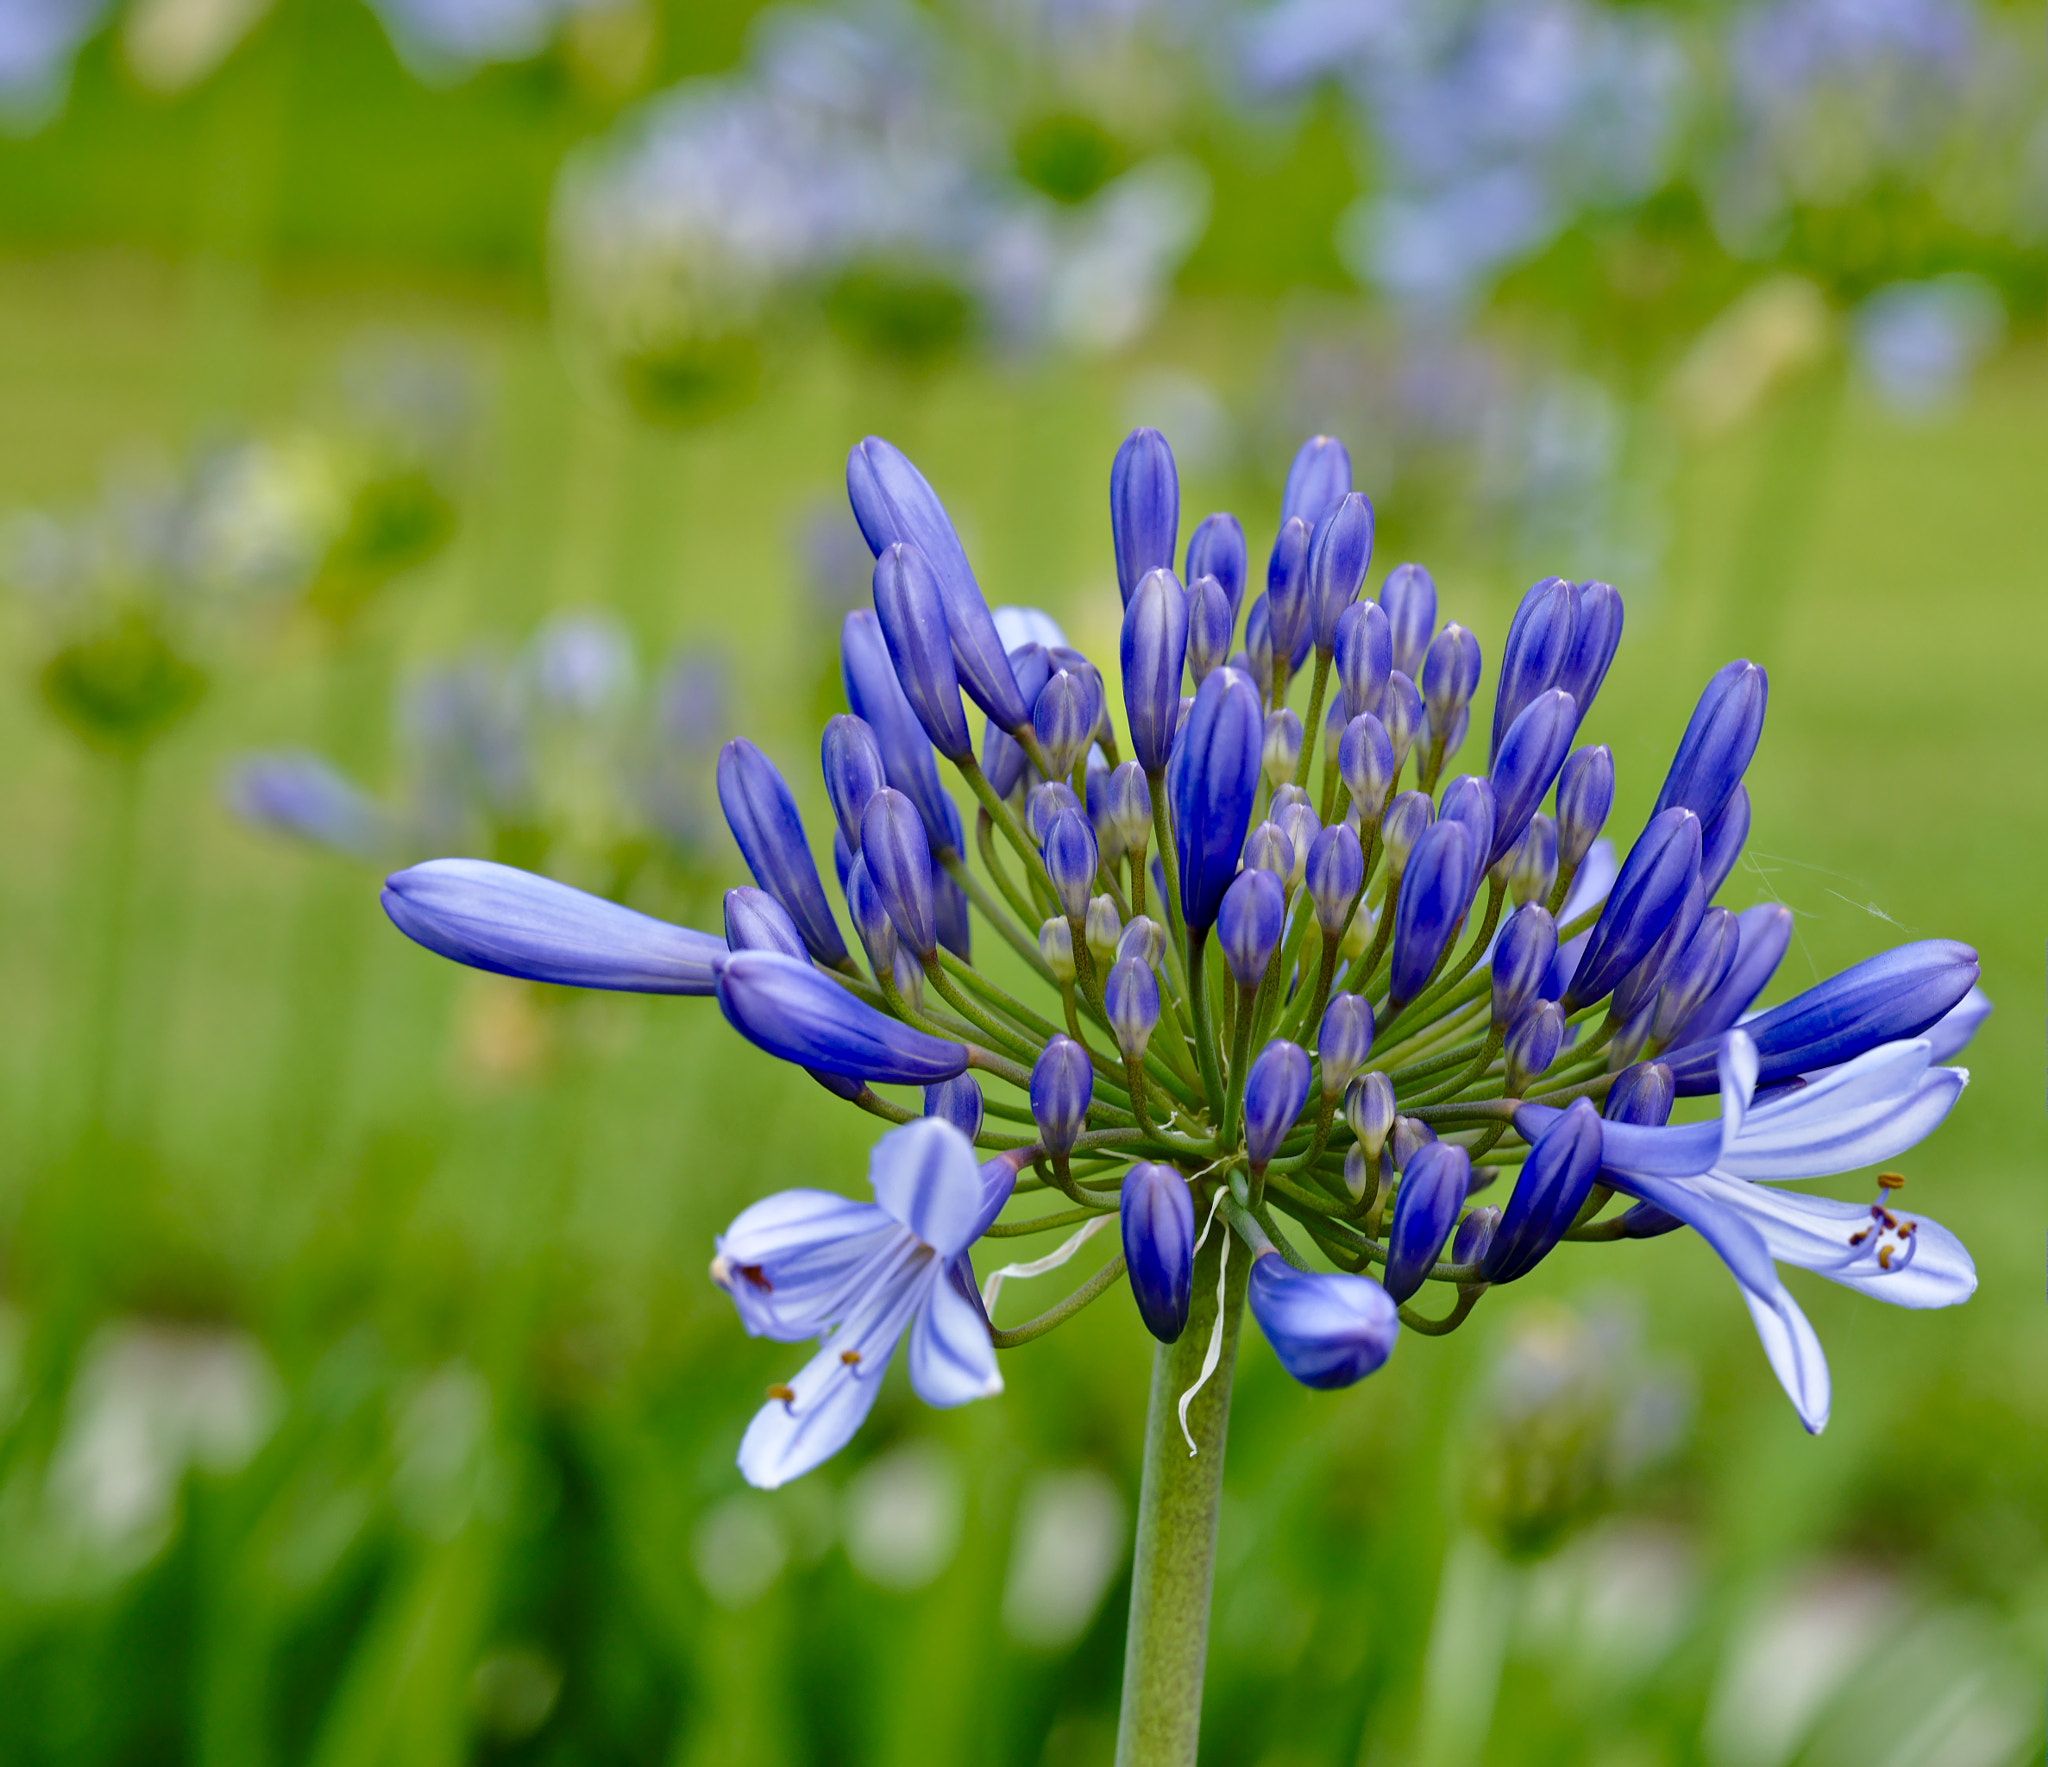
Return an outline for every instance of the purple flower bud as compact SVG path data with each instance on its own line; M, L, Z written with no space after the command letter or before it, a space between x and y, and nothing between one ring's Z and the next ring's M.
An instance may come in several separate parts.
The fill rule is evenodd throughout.
M1486 868L1498 862L1519 840L1562 767L1578 725L1578 710L1570 695L1558 690L1542 691L1523 708L1503 737L1498 739L1490 775L1498 821Z
M1501 1210L1488 1206L1480 1206L1469 1211L1459 1223L1453 1238L1449 1262L1467 1267L1485 1259L1501 1220Z
M872 730L861 718L840 713L827 720L821 743L821 764L826 791L849 852L858 851L861 817L870 798L888 783L882 754Z
M1108 784L1111 771L1099 748L1090 751L1085 767L1084 809L1096 837L1101 863L1112 871L1126 850L1120 827L1110 813Z
M1619 646L1625 616L1620 595L1609 585L1596 579L1576 585L1576 622L1570 654L1550 684L1572 694L1582 719L1591 707Z
M1364 855L1357 834L1346 824L1340 822L1319 832L1309 847L1304 872L1304 881L1313 904L1316 920L1326 940L1339 938L1350 916L1364 880Z
M855 609L846 616L842 626L841 652L843 685L853 713L869 725L882 756L889 783L910 797L918 809L934 854L959 853L964 843L957 810L940 784L931 746L897 679L879 622L872 610Z
M1506 734L1523 711L1545 692L1553 688L1571 653L1577 615L1578 591L1562 578L1550 577L1539 581L1525 594L1512 619L1502 651L1489 757L1496 760Z
M1465 1149L1434 1140L1421 1147L1405 1162L1388 1237L1383 1283L1392 1300L1405 1303L1419 1289L1444 1248L1466 1199L1470 1181L1470 1161Z
M1190 940L1198 942L1214 924L1223 896L1234 875L1257 789L1263 720L1257 692L1244 674L1228 668L1216 670L1203 681L1176 748L1168 779L1184 916Z
M936 870L933 877L934 900L939 944L965 962L972 961L972 941L969 902L965 891L953 876L942 870Z
M1603 1114L1606 1120L1627 1125L1662 1127L1667 1124L1675 1101L1676 1091L1672 1072L1665 1063L1655 1062L1634 1066L1619 1075L1609 1090Z
M955 761L972 755L972 741L962 704L942 599L935 575L921 552L912 545L900 543L886 548L877 556L873 577L874 603L898 681L921 726L938 752Z
M1737 962L1741 931L1735 913L1721 907L1706 908L1693 935L1662 980L1651 1037L1661 1045L1669 1043L1724 982Z
M1699 876L1700 819L1688 809L1673 807L1654 816L1625 859L1563 999L1567 1014L1604 998L1660 937Z
M1389 986L1389 1007L1396 1013L1423 990L1455 938L1469 903L1474 868L1472 843L1463 824L1453 821L1433 824L1417 842L1402 875L1397 905Z
M721 749L717 765L717 792L733 835L757 883L780 902L797 926L813 956L830 966L845 962L848 954L808 848L793 796L774 764L752 743L736 737Z
M1368 1158L1377 1163L1392 1131L1396 1118L1396 1101L1391 1081L1384 1072L1375 1070L1359 1076L1346 1088L1344 1109L1347 1123Z
M1253 1171L1262 1170L1271 1160L1305 1104L1311 1081L1311 1062L1306 1052L1290 1041L1276 1038L1268 1042L1251 1063L1245 1078L1244 1106L1246 1151Z
M1215 578L1206 577L1194 580L1187 592L1186 666L1197 686L1212 670L1226 663L1234 630L1234 617L1227 595Z
M1557 782L1558 863L1561 869L1577 871L1605 825L1612 806L1615 786L1615 774L1611 752L1605 744L1577 749L1565 761Z
M983 1097L979 1087L970 1075L962 1074L944 1082L928 1085L924 1088L923 1111L924 1116L940 1118L952 1124L971 1142L979 1135L982 1126L984 1111Z
M1657 813L1677 806L1693 811L1705 825L1718 816L1745 772L1762 732L1769 686L1764 670L1745 659L1736 659L1717 672L1703 692L1678 747L1655 806Z
M905 795L889 787L872 797L862 819L860 857L902 944L920 960L930 956L937 946L937 924L929 849L915 808Z
M1216 513L1203 518L1189 537L1183 579L1191 585L1206 577L1214 579L1224 593L1230 612L1230 627L1234 627L1241 606L1248 573L1248 553L1242 528L1234 514Z
M1309 615L1315 647L1326 653L1334 651L1340 617L1357 601L1371 556L1374 530L1373 508L1363 492L1349 491L1314 523L1308 560Z
M1602 1146L1599 1115L1589 1099L1581 1098L1553 1120L1534 1142L1481 1266L1481 1279L1494 1283L1510 1282L1526 1275L1553 1249L1585 1203L1599 1172Z
M390 846L393 834L389 817L377 802L326 761L308 753L281 753L248 757L233 770L226 793L233 811L255 827L285 833L355 858L374 858Z
M1033 788L1026 798L1024 821L1027 832L1042 846L1053 819L1063 808L1082 813L1083 805L1070 786L1062 780L1045 782Z
M1024 749L991 719L985 721L981 768L998 797L1008 799L1024 777L1028 763ZM1042 644L1026 643L1010 652L1010 663L1025 705L1033 705L1053 670Z
M1552 916L1541 906L1532 905L1519 908L1503 923L1492 955L1492 1029L1503 1034L1534 1005L1557 950L1556 924Z
M1048 1152L1060 1156L1071 1152L1084 1127L1093 1089L1093 1070L1085 1050L1069 1036L1056 1035L1041 1052L1030 1076L1029 1097L1031 1112L1043 1144Z
M776 950L802 961L809 954L795 925L781 905L765 891L748 885L726 890L723 905L726 945L732 951L755 949Z
M1136 959L1155 971L1166 953L1166 930L1156 921L1146 916L1136 915L1126 924L1118 936L1116 954L1117 960Z
M1738 943L1735 962L1717 988L1666 1041L1677 1047L1710 1042L1715 1043L1742 1015L1771 980L1788 947L1793 928L1792 912L1781 904L1761 904L1737 914Z
M821 969L775 952L752 951L733 954L720 969L716 992L723 1013L735 1030L768 1053L793 1064L864 1081L920 1085L951 1078L966 1069L968 1051L963 1044L931 1036L886 1016L850 994Z
M896 927L875 885L863 856L855 856L844 884L849 914L877 981L894 977L898 947Z
M1123 957L1111 964L1105 983L1103 997L1105 1014L1123 1054L1133 1062L1142 1058L1160 1016L1160 998L1157 980L1152 970L1138 957Z
M1339 775L1363 821L1377 823L1398 770L1391 741L1380 719L1368 711L1355 716L1346 725L1338 749Z
M1394 759L1394 771L1396 778L1426 724L1426 715L1420 691L1406 674L1397 667L1390 675L1381 699L1379 717L1389 739Z
M1121 935L1121 925L1114 898L1105 893L1090 897L1084 923L1084 938L1100 972L1105 970L1116 961L1116 947Z
M1746 788L1737 784L1719 813L1703 832L1702 885L1707 899L1711 900L1730 874L1741 855L1750 828L1751 808Z
M1098 870L1099 858L1095 837L1085 815L1074 809L1062 807L1053 817L1047 827L1042 850L1047 872L1063 909L1072 920L1084 920Z
M1919 1037L1962 1000L1979 978L1977 952L1954 940L1915 941L1868 958L1747 1022L1744 1027L1757 1046L1759 1087L1767 1087L1810 1071L1847 1062L1882 1043ZM1665 1055L1681 1097L1716 1091L1717 1042L1695 1042Z
M1378 599L1389 620L1392 644L1393 668L1413 680L1419 674L1436 626L1437 597L1434 582L1427 570L1416 564L1402 564L1389 573L1382 586Z
M1251 1310L1282 1366L1301 1384L1317 1390L1339 1390L1367 1377L1385 1363L1399 1334L1397 1306L1380 1284L1368 1277L1337 1273L1308 1273L1295 1270L1275 1253L1255 1257L1246 1293Z
M382 906L399 931L434 953L481 970L558 985L647 993L701 995L713 992L716 966L725 956L726 945L713 935L672 925L544 877L487 861L441 858L394 873L382 885Z
M1433 731L1445 733L1447 751L1453 746L1447 738L1476 691L1482 668L1481 652L1475 635L1454 621L1450 623L1432 641L1425 655L1420 684Z
M1264 723L1262 750L1262 766L1269 783L1276 787L1293 779L1299 759L1303 737L1300 718L1291 708L1283 707L1268 715Z
M1128 1168L1121 1187L1120 1220L1126 1265L1133 1296L1147 1330L1162 1342L1174 1343L1185 1329L1190 1308L1195 1227L1192 1197L1187 1181L1171 1166L1141 1161Z
M1370 1005L1363 995L1338 992L1331 997L1317 1033L1317 1052L1321 1073L1321 1089L1325 1097L1341 1096L1370 1055L1375 1027Z
M1149 787L1144 771L1136 761L1125 761L1111 771L1105 787L1105 810L1126 850L1143 851L1152 833L1152 810Z
M1126 437L1113 462L1110 485L1111 526L1120 594L1127 607L1144 575L1156 569L1172 570L1178 535L1179 489L1174 458L1159 430L1140 427Z
M1291 874L1294 860L1292 845L1285 834L1270 820L1255 826L1247 835L1242 860L1244 870L1263 870L1271 873L1284 884Z
M1527 1012L1511 1026L1506 1036L1504 1047L1507 1063L1507 1094L1518 1097L1529 1083L1548 1071L1562 1045L1564 1030L1564 1012L1556 1001L1546 1000Z
M1263 699L1271 697L1276 689L1275 658L1270 632L1268 598L1262 594L1253 601L1246 620L1245 649L1241 656L1242 664Z
M1230 972L1241 988L1254 989L1259 985L1284 930L1285 908L1283 892L1278 878L1265 869L1241 871L1223 897L1216 923L1217 937Z
M1282 522L1298 517L1312 528L1331 507L1352 489L1352 464L1343 443L1327 435L1317 435L1302 443L1291 463L1283 489Z
M1073 981L1077 974L1071 925L1064 917L1050 917L1042 924L1038 939L1040 953L1057 983L1065 984Z
M1447 763L1459 752L1469 731L1470 707L1466 705L1457 707L1444 731L1441 746L1442 761ZM1417 737L1418 749L1425 754L1431 752L1436 740L1436 725L1425 707L1423 726Z
M891 444L872 436L855 446L848 457L847 482L852 509L873 554L900 542L912 543L928 561L940 590L960 684L988 716L1004 729L1016 730L1028 720L1029 704L1020 693L1003 644L944 506L917 468ZM892 776L892 781L916 799L917 794ZM875 718L855 704L854 709L874 724ZM889 742L883 737L884 756L890 754Z
M1686 949L1699 925L1706 905L1699 878L1695 875L1666 927L1638 962L1615 984L1609 1010L1617 1024L1632 1024L1653 1006L1666 974ZM1642 1028L1646 1040L1650 1028L1646 1022Z
M1276 793L1271 816L1290 843L1292 864L1284 880L1290 892L1303 881L1308 854L1322 830L1314 811L1305 801L1281 801L1280 794Z
M1189 631L1187 601L1169 568L1148 571L1135 587L1127 590L1120 649L1125 704L1133 755L1145 770L1158 770L1167 764L1178 719L1180 691Z
M1084 675L1063 668L1054 673L1039 694L1032 713L1032 725L1056 775L1063 777L1070 773L1094 739L1100 712L1100 692L1098 684Z
M1497 874L1504 875L1513 901L1519 906L1546 903L1556 882L1558 838L1556 825L1548 815L1538 812L1531 819L1521 838L1497 864Z
M1354 601L1340 614L1335 631L1334 658L1338 677L1343 686L1341 700L1347 719L1377 710L1392 667L1392 634L1383 608L1375 601Z
M1418 791L1399 793L1382 815L1380 830L1381 843L1389 870L1390 884L1398 881L1404 872L1413 849L1434 820L1435 805L1427 795Z
M1298 517L1284 522L1269 565L1266 602L1269 633L1277 678L1294 667L1294 652L1310 638L1308 563L1310 528Z
M1492 788L1488 781L1472 776L1460 776L1444 788L1436 819L1440 823L1454 821L1465 825L1474 855L1490 858L1494 844L1496 809ZM1472 883L1475 890L1486 867L1475 859L1475 872Z

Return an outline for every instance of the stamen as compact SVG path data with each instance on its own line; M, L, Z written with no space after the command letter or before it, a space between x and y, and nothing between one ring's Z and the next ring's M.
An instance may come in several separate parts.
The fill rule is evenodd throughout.
M796 1395L792 1387L782 1383L772 1383L766 1389L767 1397L771 1400L778 1400L786 1404L793 1404Z
M1887 1191L1895 1190L1902 1187L1906 1181L1902 1174L1895 1172L1884 1172L1879 1174L1878 1181L1882 1190Z
M844 1350L839 1353L839 1358L842 1364L850 1367L857 1366L862 1360L860 1352L852 1350Z
M772 1285L765 1275L763 1268L760 1264L738 1266L738 1273L751 1285L765 1292L772 1292Z

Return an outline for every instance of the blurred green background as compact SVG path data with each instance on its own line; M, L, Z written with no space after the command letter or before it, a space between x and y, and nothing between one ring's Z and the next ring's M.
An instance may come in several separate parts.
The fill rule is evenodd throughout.
M206 78L171 96L145 87L110 30L85 42L63 107L0 144L0 506L77 509L139 444L178 458L220 434L290 433L332 407L336 368L366 337L399 338L460 365L474 409L447 481L452 537L343 620L280 602L205 639L206 695L139 758L80 743L38 689L55 641L30 597L4 611L0 905L0 1759L24 1763L1091 1763L1110 1759L1150 1340L1118 1301L1005 1359L1006 1395L947 1415L917 1406L898 1374L853 1448L784 1492L748 1492L732 1466L740 1430L793 1353L744 1338L704 1271L713 1236L748 1200L792 1183L858 1191L873 1125L737 1042L708 1001L557 996L438 963L383 922L371 867L246 826L223 804L223 772L247 751L311 747L378 787L399 776L392 684L481 640L508 651L564 610L607 610L649 666L678 644L715 660L731 729L761 741L829 829L811 758L819 716L836 708L836 603L808 539L860 434L881 431L927 466L994 601L1044 605L1098 659L1115 655L1107 464L1131 424L1158 421L1183 453L1183 516L1237 509L1260 555L1298 435L1334 426L1382 507L1377 569L1417 556L1493 659L1516 597L1542 571L1612 576L1628 601L1627 639L1589 725L1619 761L1618 830L1645 812L1701 682L1735 653L1772 673L1749 859L1721 899L1787 901L1799 918L1778 994L1909 935L1971 941L1995 1005L1954 1118L1906 1163L1907 1193L1973 1248L1983 1286L1955 1313L1908 1316L1794 1274L1835 1370L1832 1427L1802 1434L1720 1266L1693 1236L1565 1249L1448 1340L1407 1339L1382 1375L1336 1396L1298 1389L1247 1333L1227 1480L1203 1752L1214 1763L1992 1766L2040 1757L2048 1601L2048 1367L2040 1343L2042 701L2048 385L2036 245L1914 246L1898 274L1974 269L2005 292L2005 341L1945 404L1902 412L1860 372L1839 316L1877 280L1793 229L1762 257L1724 249L1678 187L1564 228L1501 283L1473 328L1603 389L1617 521L1549 525L1483 513L1481 469L1427 470L1343 366L1404 344L1331 243L1362 172L1329 89L1282 123L1192 102L1176 138L1207 174L1208 222L1154 323L1107 354L968 348L907 368L826 327L794 328L760 396L705 423L662 423L623 398L550 301L548 211L558 163L642 93L742 57L750 8L673 0L611 61L576 43L434 83L414 78L353 0L281 0ZM716 827L642 900L711 924L740 859ZM1757 390L1694 422L1685 400L1749 375Z

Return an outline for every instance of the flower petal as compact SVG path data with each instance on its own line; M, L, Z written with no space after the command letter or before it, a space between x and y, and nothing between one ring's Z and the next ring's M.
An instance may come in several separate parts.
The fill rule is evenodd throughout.
M1733 1029L1723 1038L1718 1056L1718 1070L1723 1149L1736 1140L1755 1094L1758 1070L1758 1054L1753 1040L1741 1029Z
M1714 1163L1715 1169L1739 1178L1772 1181L1828 1176L1891 1159L1928 1136L1945 1118L1968 1079L1966 1070L1929 1066L1930 1046L1924 1039L1881 1046L1750 1113L1737 1137Z
M904 1238L904 1229L883 1209L816 1189L782 1191L748 1207L718 1239L712 1275L731 1297L749 1335L794 1342L817 1336L837 1319L866 1284L870 1268L886 1255L891 1241Z
M909 1350L909 1374L914 1389L927 1405L948 1409L1004 1390L986 1319L970 1288L963 1293L962 1260L952 1260L912 1322ZM971 1273L963 1278L971 1285Z
M869 1174L880 1207L944 1257L953 1257L971 1244L982 1212L983 1182L970 1142L949 1121L925 1116L890 1131L876 1143L871 1155Z
M1828 1422L1831 1403L1831 1380L1823 1350L1807 1318L1780 1284L1772 1294L1759 1294L1745 1287L1741 1290L1771 1366L1809 1434L1820 1434Z

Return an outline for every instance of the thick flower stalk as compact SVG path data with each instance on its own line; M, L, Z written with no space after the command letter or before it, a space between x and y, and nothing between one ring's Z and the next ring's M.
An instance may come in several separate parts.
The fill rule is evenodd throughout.
M1125 617L1114 679L1040 615L988 608L940 499L908 459L873 437L853 449L848 490L875 557L874 608L849 614L841 637L849 713L830 720L820 748L847 939L785 780L759 748L736 738L718 772L722 804L758 887L730 893L722 942L478 861L435 861L391 877L385 906L411 938L461 962L580 986L712 995L739 1034L894 1127L876 1147L873 1205L801 1190L756 1203L721 1240L714 1270L752 1333L822 1343L801 1374L771 1390L740 1457L747 1478L770 1486L809 1470L849 1439L904 1332L916 1391L943 1406L1000 1390L993 1355L1051 1330L1127 1277L1155 1355L1120 1760L1193 1760L1230 1374L1244 1300L1285 1368L1312 1388L1348 1386L1378 1370L1404 1335L1454 1331L1495 1286L1529 1277L1563 1242L1622 1241L1690 1225L1728 1265L1803 1424L1826 1422L1827 1366L1776 1270L1790 1262L1901 1306L1950 1305L1974 1286L1968 1254L1934 1222L1898 1211L1893 1173L1873 1206L1771 1187L1895 1159L1939 1125L1967 1077L1944 1065L1985 1012L1972 951L1946 940L1903 945L1755 1014L1790 939L1786 909L1718 907L1751 820L1743 778L1765 725L1765 673L1738 659L1708 681L1643 828L1623 844L1603 839L1616 794L1610 751L1581 738L1622 633L1622 600L1608 584L1549 578L1529 590L1506 633L1482 736L1480 641L1440 613L1428 572L1402 564L1365 598L1373 518L1339 443L1316 437L1293 463L1262 593L1246 604L1247 541L1233 516L1203 519L1180 558L1178 481L1163 437L1137 431L1111 472L1111 537ZM1120 1252L1028 1324L992 1324L996 1288L1056 1270L1115 1217ZM1056 1233L1058 1250L974 1282L975 1242ZM972 962L973 941L995 938L1038 985L1026 1000ZM1717 1096L1719 1117L1671 1127L1676 1099ZM967 816L941 782L941 759L967 788Z

